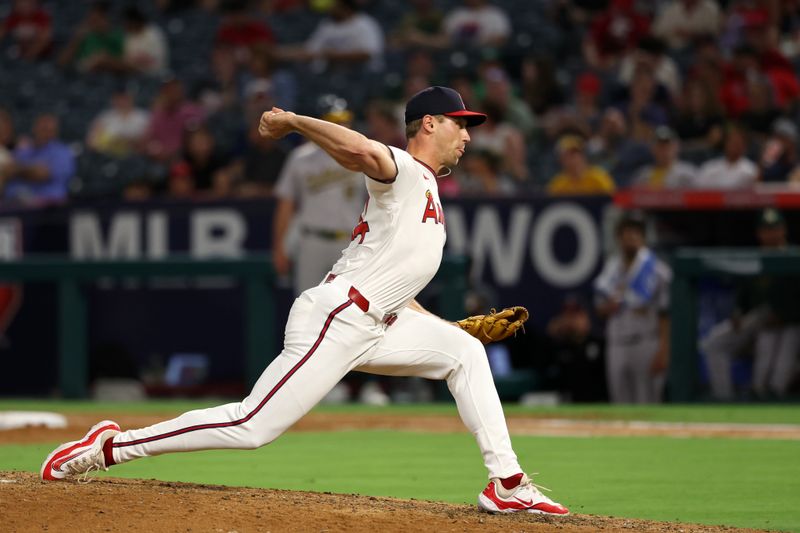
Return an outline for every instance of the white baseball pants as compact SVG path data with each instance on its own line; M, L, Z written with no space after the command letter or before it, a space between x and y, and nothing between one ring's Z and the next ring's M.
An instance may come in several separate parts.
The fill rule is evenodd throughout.
M612 403L657 403L661 401L665 380L664 372L654 376L650 368L659 348L659 338L654 338L645 337L640 340L629 344L624 344L609 342L606 355L606 370L609 395Z
M188 412L174 419L144 428L122 432L113 439L114 462L121 463L137 458L174 452L213 449L255 449L274 440L314 407L348 371L354 370L396 376L414 376L446 380L462 419L477 441L490 477L508 477L522 471L513 452L501 404L493 381L483 345L460 329L436 317L405 309L399 313L393 324L386 326L383 312L372 305L364 312L364 302L357 293L354 298L349 282L340 277L329 283L324 283L305 292L295 301L286 323L284 349L265 370L249 395L241 402Z
M797 370L797 361L800 354L800 325L794 324L766 327L768 312L765 308L758 308L742 316L740 329L734 330L731 320L726 320L715 326L701 345L706 354L712 391L716 398L726 400L733 399L734 393L731 372L731 361L743 352L754 340L753 390L759 394L770 392L783 396L787 391Z

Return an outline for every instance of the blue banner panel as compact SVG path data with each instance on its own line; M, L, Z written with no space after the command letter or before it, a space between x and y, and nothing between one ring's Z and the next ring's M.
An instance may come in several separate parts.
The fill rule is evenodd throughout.
M525 305L531 311L533 327L542 328L559 307L566 293L578 293L588 298L593 277L598 273L602 258L601 219L609 200L602 198L553 199L536 197L498 200L478 199L451 200L444 206L448 234L446 251L471 257L470 286L485 296L489 306ZM270 250L274 204L271 200L153 201L149 202L80 204L36 210L0 210L0 259L12 259L23 254L65 254L76 259L121 258L162 258L173 253L198 257L236 257L250 251L262 252ZM209 279L164 279L119 281L101 280L83 288L88 291L90 308L89 345L93 371L108 375L144 372L159 373L174 354L200 354L209 360L208 376L217 381L243 380L244 352L241 306L243 291L233 279L213 278ZM0 352L6 372L0 373L0 395L47 394L54 390L57 341L55 289L45 284L0 288ZM288 289L278 288L277 332L281 330L293 297Z

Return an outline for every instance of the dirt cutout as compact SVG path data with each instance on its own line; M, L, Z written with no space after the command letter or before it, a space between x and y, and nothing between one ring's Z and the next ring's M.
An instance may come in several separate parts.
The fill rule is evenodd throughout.
M176 483L151 480L96 479L87 484L72 482L42 482L34 473L0 472L0 532L58 531L145 532L333 532L460 532L501 533L555 531L564 533L602 531L693 532L754 531L727 527L681 524L583 515L555 518L529 514L491 515L479 512L475 506L324 493L298 492ZM610 436L659 435L685 437L760 438L800 439L800 427L789 425L768 426L727 424L670 424L593 420L568 420L526 416L510 416L508 420L510 432L517 435ZM466 432L462 423L456 415L400 415L380 413L311 413L289 431L332 431L354 429L384 429L433 432ZM62 429L30 428L0 431L0 443L56 443L77 439L97 421L109 418L119 422L123 429L146 426L176 416L170 412L141 415L115 415L98 409L97 413L68 414L68 426Z
M12 533L54 531L145 532L149 533L198 532L228 533L271 532L475 532L485 533L548 532L642 531L647 532L729 532L756 531L725 527L682 524L582 515L557 518L530 514L490 515L479 512L475 506L457 505L433 502L323 493L298 492L177 483L149 480L95 479L85 485L72 482L42 482L34 473L0 472L0 529Z

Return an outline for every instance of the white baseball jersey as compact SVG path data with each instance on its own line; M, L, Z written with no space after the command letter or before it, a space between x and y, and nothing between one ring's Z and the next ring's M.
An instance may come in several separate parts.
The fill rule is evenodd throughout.
M446 237L444 216L439 197L435 171L400 148L389 147L397 166L397 176L393 183L384 183L366 176L366 183L369 197L357 225L353 231L353 239L331 271L335 274L343 276L350 282L371 302L386 312L393 312L409 303L431 280L440 266Z
M299 204L298 220L302 227L314 230L329 230L349 232L363 205L364 198L361 174L345 169L316 144L308 142L294 149L289 155L276 184L275 193L278 198L291 200Z

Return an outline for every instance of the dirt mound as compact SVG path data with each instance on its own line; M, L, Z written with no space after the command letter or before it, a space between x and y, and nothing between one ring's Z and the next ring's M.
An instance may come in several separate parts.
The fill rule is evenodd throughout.
M732 528L668 523L583 515L555 518L527 514L491 515L480 512L473 506L341 494L298 492L164 482L148 480L96 479L87 484L71 482L41 482L34 473L0 472L0 513L3 531L13 532L48 531L95 531L116 532L145 531L149 533L187 531L242 533L254 531L351 532L397 531L476 532L481 533L531 531L587 532L594 531L700 532L751 531Z

